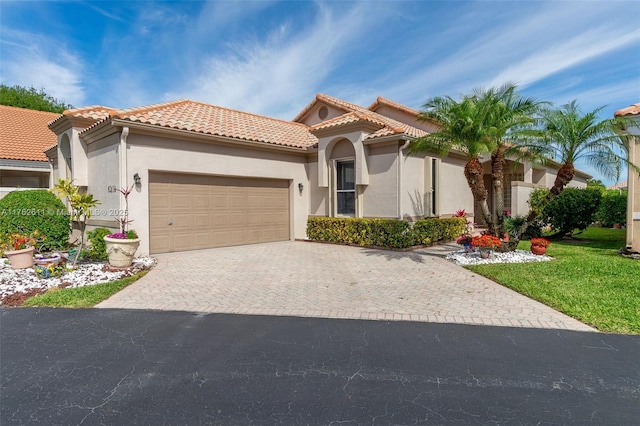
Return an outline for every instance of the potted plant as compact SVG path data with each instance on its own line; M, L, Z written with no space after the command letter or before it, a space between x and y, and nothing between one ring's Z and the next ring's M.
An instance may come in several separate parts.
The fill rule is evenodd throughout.
M131 222L128 217L128 197L133 189L134 184L128 189L124 188L119 190L125 199L125 208L122 215L116 219L120 225L120 232L107 235L104 238L109 265L116 268L127 268L131 266L135 253L140 245L140 240L136 232L131 229L127 229Z
M531 238L530 242L531 244L531 252L536 255L542 255L546 254L547 248L547 247L551 245L550 241L544 238Z
M490 257L494 249L500 246L502 242L499 238L489 234L484 234L472 238L472 245L479 248L482 257L486 259Z
M465 249L465 253L469 253L473 251L473 246L472 241L473 237L469 234L462 234L456 241L457 244L462 245Z
M43 234L37 230L30 234L15 233L5 235L0 242L0 252L4 252L4 256L6 256L10 263L13 269L18 269L33 268L33 259L35 248L38 242L46 238Z

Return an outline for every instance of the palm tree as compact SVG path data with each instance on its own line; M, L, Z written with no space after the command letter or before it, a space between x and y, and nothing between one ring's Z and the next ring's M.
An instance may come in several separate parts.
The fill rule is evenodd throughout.
M520 148L516 145L524 134L530 135L530 128L535 122L533 115L539 108L542 103L518 94L514 83L508 83L496 88L477 89L470 95L463 96L459 102L449 97L437 97L430 100L422 107L426 110L420 114L419 120L435 120L441 126L439 131L416 140L410 151L415 152L435 151L444 156L452 149L457 149L467 154L468 161L465 167L465 176L475 200L480 205L484 221L487 225L489 233L501 237L504 233L504 194L503 185L506 156L515 153L520 154ZM495 215L490 212L487 201L488 193L484 184L484 173L478 155L491 153L492 178L495 197Z
M473 96L485 111L483 115L486 121L484 125L493 148L491 155L491 166L495 205L495 218L497 236L501 237L505 232L505 221L504 190L503 186L504 178L504 171L507 156L512 154L521 157L522 153L519 144L525 137L530 137L532 133L532 127L535 123L534 115L544 103L531 98L524 97L517 93L517 84L509 82L497 88L481 89L474 90Z
M492 148L484 126L486 109L480 107L478 100L471 96L464 96L459 101L447 96L430 98L423 106L424 111L419 114L418 120L425 121L434 121L438 123L439 130L414 140L409 150L410 154L414 153L435 152L439 155L444 156L454 149L465 154L467 161L464 168L464 174L475 201L479 204L483 217L486 222L491 233L496 234L487 200L488 192L484 184L484 169L479 159L480 155L491 152Z
M633 121L624 117L610 119L598 120L598 116L604 107L600 107L590 112L583 114L576 99L556 109L548 108L543 110L540 117L540 127L544 136L525 145L530 152L540 154L557 161L561 164L553 186L544 201L544 206L559 195L573 179L575 175L575 164L578 160L582 160L593 167L605 177L618 179L623 165L627 165L640 173L640 168L628 161L627 138L619 133L623 130L634 125ZM540 212L531 210L518 235L522 235L530 223L537 218Z

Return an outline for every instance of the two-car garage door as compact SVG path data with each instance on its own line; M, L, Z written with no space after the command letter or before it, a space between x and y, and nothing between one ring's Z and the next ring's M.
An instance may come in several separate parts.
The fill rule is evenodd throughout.
M150 253L158 253L288 240L290 235L289 181L285 180L194 175L152 172L149 179Z

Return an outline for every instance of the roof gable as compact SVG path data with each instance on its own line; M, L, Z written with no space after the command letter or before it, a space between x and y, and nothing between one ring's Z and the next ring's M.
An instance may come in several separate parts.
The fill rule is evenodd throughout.
M427 131L419 128L415 126L378 113L367 108L336 98L322 94L317 94L315 99L302 110L293 120L298 121L304 120L308 113L314 109L318 103L325 103L345 112L345 116L342 120L338 117L328 120L326 125L319 123L313 126L312 129L319 129L329 127L336 127L353 123L355 113L359 120L365 120L370 122L379 124L381 129L369 135L364 139L374 139L378 137L394 135L405 135L411 137L418 137L426 135ZM377 98L380 100L385 98Z
M56 137L46 126L60 114L54 113L0 105L0 158L5 159L35 161L48 161L44 153L45 149L56 143Z

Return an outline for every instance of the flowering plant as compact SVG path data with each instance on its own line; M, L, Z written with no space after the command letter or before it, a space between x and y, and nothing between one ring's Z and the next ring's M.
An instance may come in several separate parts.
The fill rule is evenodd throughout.
M0 252L8 251L13 250L20 250L35 246L47 237L38 230L36 230L29 234L15 233L6 235L0 239Z
M459 209L454 213L453 217L466 217L466 213L465 209Z
M482 234L484 235L477 236L472 238L472 245L478 247L489 248L494 249L500 246L502 243L500 239L492 235L488 234Z
M548 240L544 238L531 238L531 240L530 241L532 246L536 246L547 247L551 245L551 242Z
M472 244L472 236L468 234L462 234L456 241L456 243L460 245L468 245Z
M134 239L138 238L138 237L137 233L133 230L129 230L125 232L120 232L107 235L108 238L119 239Z

